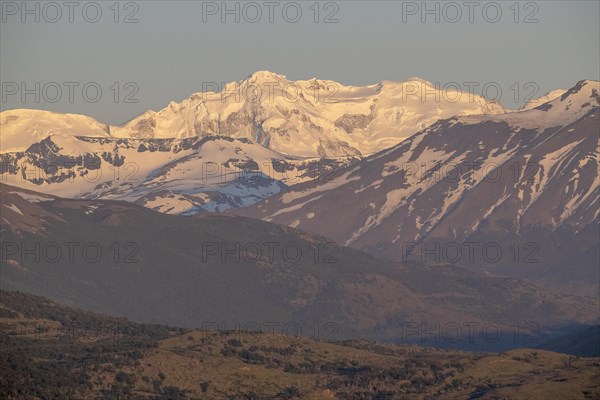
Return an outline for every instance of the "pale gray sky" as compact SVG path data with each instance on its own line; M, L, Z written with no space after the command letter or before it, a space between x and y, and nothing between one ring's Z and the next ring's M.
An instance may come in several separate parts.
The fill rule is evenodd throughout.
M0 31L0 66L2 86L1 109L30 108L86 114L107 123L119 124L148 109L162 109L171 100L179 101L202 89L203 82L222 82L242 79L256 70L270 70L294 79L323 78L356 85L376 83L382 80L402 80L415 76L443 84L450 82L498 83L502 90L501 103L515 108L533 88L528 82L535 82L541 95L552 89L570 87L580 79L600 79L600 1L548 1L526 2L475 2L471 9L463 2L426 2L430 13L421 21L422 2L384 1L339 1L303 2L273 1L240 2L228 1L227 6L234 13L222 15L224 2L182 1L152 1L120 2L116 8L113 1L78 1L71 7L64 2L2 1L2 19ZM21 95L22 85L36 93L35 82L40 83L40 100L36 103L35 94ZM73 86L73 102L69 100L68 82L76 82L80 86ZM102 88L102 96L93 104L96 86ZM83 97L82 88L87 83L88 101ZM521 90L515 103L515 81ZM123 102L127 94L138 103ZM137 23L123 23L128 16ZM63 88L58 98L55 85ZM103 14L97 17L97 4ZM116 81L120 89L116 100Z

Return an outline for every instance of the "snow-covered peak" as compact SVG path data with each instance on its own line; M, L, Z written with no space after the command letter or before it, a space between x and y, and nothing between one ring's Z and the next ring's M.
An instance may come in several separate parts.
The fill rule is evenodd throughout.
M253 73L247 77L247 80L262 81L267 81L275 79L275 80L286 79L287 79L285 75L278 74L270 71L265 70L261 70Z
M534 110L546 111L549 116L557 117L561 114L572 115L574 116L585 113L594 108L597 108L600 104L600 81L582 80L574 86L561 95L545 104L540 105Z
M535 108L539 106L555 99L562 95L567 91L564 89L557 89L549 92L544 95L537 98L532 99L525 103L519 110L524 111Z
M267 71L258 71L241 81L226 83L194 95L180 103L172 103L160 112L146 112L122 126L113 128L110 133L116 137L159 138L182 138L206 135L223 135L238 138L248 138L283 154L306 157L323 156L350 156L370 154L399 143L407 137L440 119L456 115L495 114L507 112L499 104L478 96L444 90L421 78L400 82L385 81L381 83L363 86L348 86L334 81L317 79L290 81L283 75Z
M23 109L16 109L0 112L0 152L7 152L24 151L32 144L54 134L58 134L97 137L110 137L110 127L84 115L55 113L50 111Z
M469 124L480 123L486 121L503 121L513 126L522 128L543 130L549 128L566 126L581 118L593 110L597 110L600 105L600 82L592 80L582 80L561 95L548 102L531 109L517 111L499 115L489 116L462 116L458 118L458 121Z
M569 104L577 105L581 107L585 106L589 103L594 106L598 106L600 103L600 82L593 80L581 80L574 86L567 91L556 100L561 102L565 102Z

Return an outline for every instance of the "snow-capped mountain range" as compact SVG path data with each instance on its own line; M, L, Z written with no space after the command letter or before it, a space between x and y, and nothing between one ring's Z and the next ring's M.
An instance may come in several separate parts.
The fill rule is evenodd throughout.
M106 125L87 116L36 110L10 110L0 113L0 155L3 182L61 196L89 198L106 198L133 201L163 212L185 214L207 211L223 211L232 207L246 206L277 193L284 187L323 176L364 156L394 145L437 120L455 115L496 114L507 111L498 104L468 93L443 91L429 82L415 77L402 83L387 81L367 86L348 86L325 80L289 81L282 75L260 70L240 82L206 86L216 91L196 93L180 103L172 102L162 111L148 111L119 126Z
M71 198L96 199L100 198L124 200L137 203L161 212L176 214L194 214L200 212L224 211L228 208L246 206L277 193L284 187L314 179L318 176L333 172L356 159L349 156L333 160L313 158L288 157L246 139L236 139L220 136L207 136L182 139L122 139L76 136L61 133L52 135L30 146L26 152L0 153L0 161L3 166L3 181L22 187Z
M223 84L206 84L207 89L218 90L196 93L179 103L172 102L160 111L147 111L120 126L109 126L86 116L31 110L11 110L1 113L2 135L1 142L2 152L25 151L31 144L57 133L88 137L153 139L160 138L187 138L199 136L215 135L249 139L282 154L306 157L330 157L368 155L393 145L440 119L458 115L485 114L499 114L508 111L499 104L471 93L442 89L423 79L413 78L403 82L386 81L368 86L346 86L333 81L313 79L304 81L288 81L285 76L260 70L242 81Z
M86 116L35 110L10 110L0 113L0 162L3 182L37 191L68 197L120 199L135 202L162 212L180 214L220 211L249 205L278 193L284 188L316 178L322 183L337 170L353 163L369 154L392 146L441 119L459 116L465 121L469 119L507 120L532 128L548 125L559 125L578 116L579 109L530 110L536 105L565 95L565 90L557 90L527 104L518 112L509 112L498 104L469 93L443 93L430 82L417 78L401 82L386 82L362 87L348 86L325 80L289 81L284 76L260 70L244 80L225 84L220 92L197 93L180 103L172 102L160 112L148 111L120 126L109 126Z

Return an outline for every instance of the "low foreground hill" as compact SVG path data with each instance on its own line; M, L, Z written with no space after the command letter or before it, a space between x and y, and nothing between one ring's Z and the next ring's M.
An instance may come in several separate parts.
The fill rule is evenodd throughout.
M1 291L0 304L0 398L6 399L351 399L597 399L600 395L599 379L600 359L578 357L540 350L520 349L498 354L439 350L425 347L382 345L369 341L328 342L258 331L194 331L157 325L139 324L61 306L44 298L16 292Z

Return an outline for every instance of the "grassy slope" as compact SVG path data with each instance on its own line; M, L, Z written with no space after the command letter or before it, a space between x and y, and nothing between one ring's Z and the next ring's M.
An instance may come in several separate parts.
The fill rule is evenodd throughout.
M599 379L600 360L596 358L585 359L541 350L522 349L500 354L473 353L408 346L379 345L370 341L323 342L268 333L191 331L155 325L139 324L63 307L39 297L2 291L0 305L0 398L53 399L199 399L277 399L292 398L315 399L463 399L467 398L490 399L595 399L600 397Z

